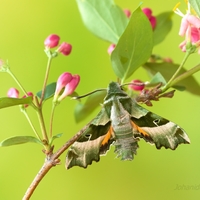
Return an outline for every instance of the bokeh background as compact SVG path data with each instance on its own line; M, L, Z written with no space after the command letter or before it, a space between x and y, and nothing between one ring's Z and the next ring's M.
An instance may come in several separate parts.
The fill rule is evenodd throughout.
M178 124L185 129L191 140L191 145L181 145L174 151L164 149L158 150L153 146L141 141L139 145L138 154L132 162L121 162L114 153L113 147L106 156L101 157L101 161L93 164L86 169L75 167L67 171L64 166L66 152L61 157L61 165L51 169L39 185L32 197L33 200L48 199L52 200L56 199L63 200L72 199L119 200L123 199L128 200L136 199L143 200L153 199L172 200L179 199L186 200L190 199L195 200L200 198L200 118L200 97L184 92L177 91L173 99L163 99L158 102L154 102L154 106L148 109ZM64 0L56 1L52 0L32 1L20 0L16 1L8 0L0 0L0 58L9 61L12 71L16 75L27 91L38 92L41 88L46 66L47 59L43 51L43 41L51 32L60 35L62 41L70 42L73 46L72 54L68 57L60 56L53 61L49 82L56 81L59 75L65 71L81 75L81 82L77 89L78 94L83 94L98 88L106 87L111 80L117 80L112 70L107 52L108 43L101 40L93 35L84 27L75 0ZM45 158L40 145L34 144L26 144L9 147L0 148L0 200L22 199L23 195L42 165ZM56 110L53 130L55 134L64 133L61 139L55 141L55 149L57 149L94 117L100 108L90 115L83 121L77 124L74 119L74 108L77 103L68 98L60 104ZM0 141L15 135L33 135L32 131L18 106L0 110ZM184 39L177 36L181 19L178 15L173 15L173 28L165 41L154 48L154 52L165 57L171 57L175 63L180 63L184 55L177 46ZM173 0L164 1L144 0L141 7L152 7L154 15L172 10L177 2ZM0 97L5 96L9 87L17 87L15 83L7 73L0 73ZM121 8L128 8L133 11L141 0L114 0ZM200 55L193 54L185 65L188 69L200 62ZM130 79L139 79L146 81L148 77L143 69L139 69ZM47 128L49 124L49 117L52 103L48 101L44 106ZM36 116L33 110L29 107L28 111L37 128L39 128ZM185 13L186 5L183 0L180 8ZM199 80L200 72L194 76Z

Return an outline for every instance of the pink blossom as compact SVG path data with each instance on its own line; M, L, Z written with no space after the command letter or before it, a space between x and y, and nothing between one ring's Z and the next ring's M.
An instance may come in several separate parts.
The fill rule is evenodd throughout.
M128 9L123 9L123 10L125 14L128 18L131 16L131 11Z
M7 93L7 96L13 98L19 98L19 91L15 88L10 88Z
M178 6L181 4L177 4L174 9L174 12L180 16L182 17L181 23L179 31L179 35L185 37L185 39L179 46L184 53L185 51L186 53L187 49L191 52L193 52L195 49L196 48L200 47L200 19L196 16L192 14L191 13L190 9L190 5L188 2L188 8L186 14L184 15L178 8ZM190 43L192 45L186 45ZM199 51L200 53L200 50Z
M55 34L53 34L49 35L46 39L45 38L44 45L49 48L53 48L57 46L59 42L60 38L59 36Z
M129 89L131 89L137 91L142 91L144 89L145 85L142 81L138 80L132 80L131 83L133 83L129 85Z
M187 15L186 15L182 18L181 23L181 25L179 30L179 34L180 36L184 36L185 35L187 30L189 26L189 22L187 20Z
M80 81L80 76L78 75L74 75L71 80L71 81L66 84L64 91L60 97L59 96L58 101L60 101L64 99L66 97L70 95L74 92Z
M60 46L57 51L61 53L66 56L70 54L72 50L72 45L68 43L64 42L60 45Z
M181 43L179 46L182 51L185 52L186 52L187 48L187 41L188 39L191 43L191 44L196 46L197 48L200 47L200 30L198 28L194 27L190 27L189 29L188 27L188 33L186 34L188 38L182 42Z
M185 36L183 35L187 34L187 31L189 27L194 27L198 29L200 28L200 19L195 16L188 13L185 15L184 15L181 21L181 27L180 25L179 35L181 36Z
M108 53L110 56L112 52L116 46L115 44L111 44L108 48L107 53L108 51Z
M72 77L71 73L67 72L64 72L64 73L60 75L57 81L57 83L54 97L54 101L56 101L62 89L71 81L73 77Z
M188 22L192 25L197 28L200 28L200 19L196 16L189 14L187 17Z

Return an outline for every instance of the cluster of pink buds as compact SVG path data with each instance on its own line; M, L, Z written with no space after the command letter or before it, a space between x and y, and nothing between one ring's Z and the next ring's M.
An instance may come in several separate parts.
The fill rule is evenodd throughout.
M55 34L53 34L49 35L45 40L44 43L45 47L49 49L57 47L59 43L60 39L60 37L59 36ZM68 43L64 42L63 43L62 42L56 51L57 52L61 53L66 56L70 54L72 49L72 45Z
M185 39L179 46L183 52L186 52L187 48L191 51L191 45L193 48L193 50L196 50L196 48L200 47L200 18L197 16L191 13L191 10L189 2L187 2L188 8L185 15L178 9L179 3L173 9L175 13L182 17L181 26L180 25L179 35L185 37ZM198 51L199 55L200 53L200 48Z
M64 72L64 73L60 75L57 81L57 83L53 102L59 102L65 98L66 97L70 95L74 92L80 81L80 76L78 75L72 75L72 74L68 72ZM61 91L64 89L63 93L61 95Z
M150 22L153 29L156 27L156 17L152 15L152 10L149 8L143 8L142 10L145 15L146 15Z
M19 98L19 91L15 88L10 88L7 93L7 96L11 98ZM33 98L34 96L32 92L27 92L27 95L25 95L21 98L26 98L27 96L31 96L33 100ZM28 107L28 104L25 104L24 106L25 108Z
M130 86L129 84L129 89L137 91L142 91L145 87L145 83L140 80L132 80Z

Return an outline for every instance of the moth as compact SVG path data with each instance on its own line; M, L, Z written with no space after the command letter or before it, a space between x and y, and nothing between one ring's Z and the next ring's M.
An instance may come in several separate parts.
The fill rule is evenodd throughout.
M149 111L136 103L136 101L127 94L117 82L111 82L107 89L107 94L104 100L101 111L98 114L89 124L85 129L80 137L70 148L66 157L66 168L68 169L74 166L79 166L85 168L94 161L98 162L100 159L100 155L106 154L109 149L111 144L114 144L117 157L121 157L121 160L133 160L134 156L137 152L139 139L141 138L150 143L155 145L159 150L162 146L174 150L176 149L178 145L182 143L189 144L190 140L185 131L176 124Z

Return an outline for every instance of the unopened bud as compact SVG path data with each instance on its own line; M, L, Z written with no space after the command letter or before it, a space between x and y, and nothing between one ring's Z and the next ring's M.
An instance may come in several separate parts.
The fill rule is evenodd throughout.
M71 73L67 72L66 72L62 74L61 74L58 79L57 82L55 93L54 97L54 101L56 101L62 89L72 80L72 76Z
M21 98L26 98L27 96L31 96L33 101L34 94L31 92L27 92L27 95L25 95ZM28 108L28 104L24 104L25 109L27 106Z
M58 101L60 101L64 99L66 97L70 95L74 92L80 81L80 76L78 75L74 75L69 83L67 83L67 85L65 87L64 91L60 97L59 96Z
M136 91L142 91L144 89L145 85L142 81L138 80L134 80L130 82L133 83L129 85L129 88Z
M13 98L18 98L19 96L19 91L15 88L10 88L7 93L7 96Z
M123 9L123 10L125 14L128 18L131 16L131 11L128 9Z
M66 56L67 56L71 53L72 49L72 45L68 43L64 42L60 45L60 46L57 51L61 53Z
M53 48L57 46L59 42L60 38L59 36L55 34L53 34L49 35L46 39L45 38L44 45L49 48Z
M112 51L115 49L116 45L115 44L111 44L108 48L107 52L108 52L109 55L111 55Z

